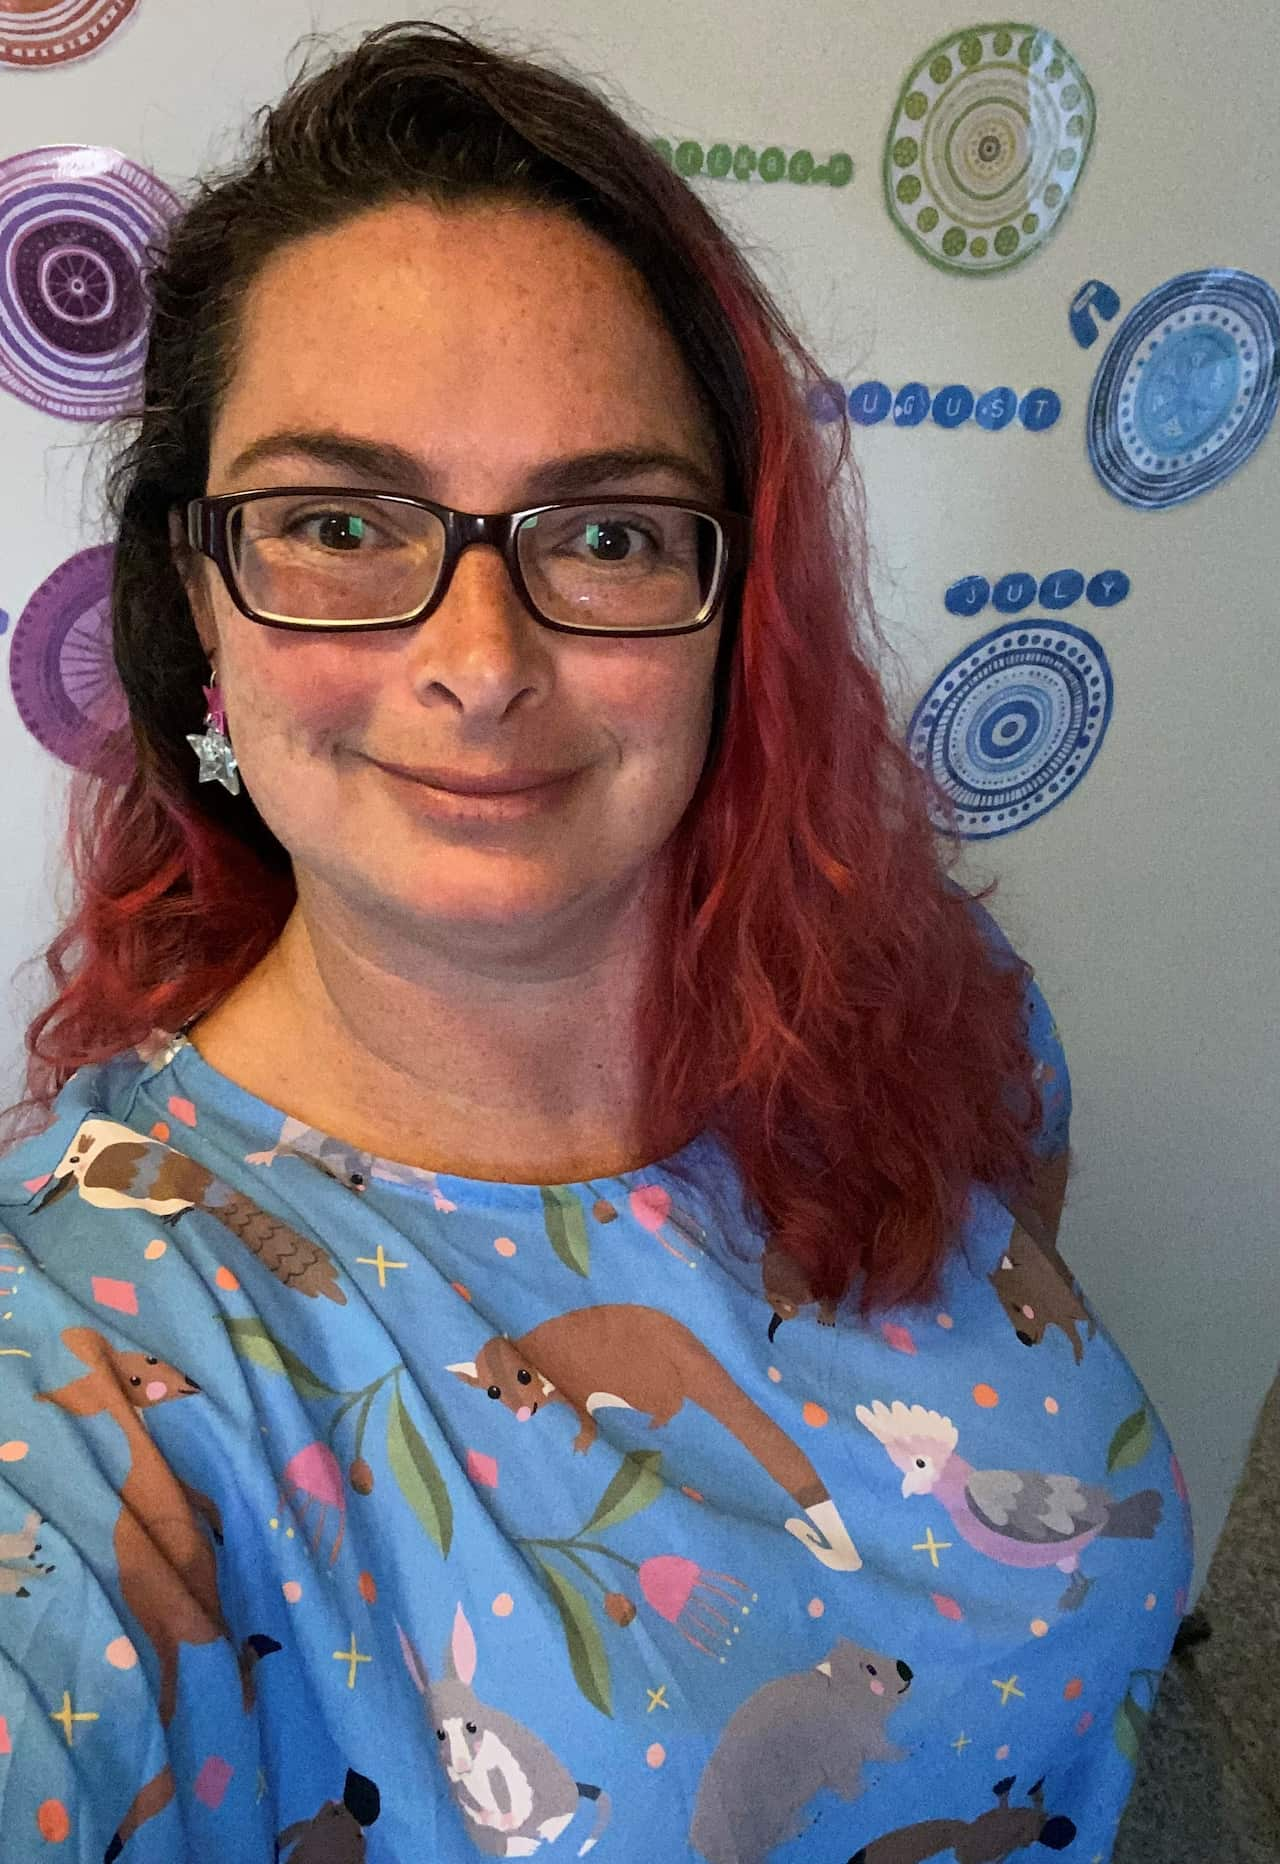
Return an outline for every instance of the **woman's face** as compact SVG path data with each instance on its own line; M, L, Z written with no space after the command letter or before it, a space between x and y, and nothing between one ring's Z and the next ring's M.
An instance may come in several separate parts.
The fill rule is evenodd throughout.
M241 775L261 815L292 858L304 901L321 901L443 948L467 936L498 953L565 931L606 927L637 889L684 811L701 773L708 741L720 620L689 636L637 638L571 636L542 628L518 600L497 550L480 544L463 554L445 599L425 623L361 635L288 632L256 625L237 611L207 558L187 575L203 643L216 665ZM247 297L234 376L215 420L208 480L209 493L311 483L417 493L469 511L509 510L576 493L660 494L723 502L715 444L678 350L636 276L612 249L566 215L504 204L447 212L398 203L284 248L257 278ZM439 794L403 772L501 776L518 769L573 773L534 807L511 819L441 819ZM241 466L244 450L282 432L341 436L396 450L403 459L358 469L288 443ZM626 448L670 457L659 463L568 483L569 462Z

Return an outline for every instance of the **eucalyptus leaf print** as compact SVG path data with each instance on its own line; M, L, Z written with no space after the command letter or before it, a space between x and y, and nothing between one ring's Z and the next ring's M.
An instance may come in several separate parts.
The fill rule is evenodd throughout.
M431 1452L404 1405L397 1380L394 1386L387 1420L387 1448L388 1462L404 1497L441 1553L447 1557L452 1541L452 1509L447 1490Z
M656 1451L637 1451L628 1453L603 1494L595 1510L581 1531L583 1535L613 1527L649 1506L662 1493L661 1453Z
M224 1324L238 1354L264 1369L285 1375L301 1397L309 1399L324 1399L341 1395L317 1377L305 1363L274 1337L260 1320L248 1317L224 1318Z
M612 1716L612 1695L609 1663L600 1632L587 1599L565 1576L541 1556L536 1556L561 1620L573 1674L584 1697L606 1716Z
M572 1190L563 1186L541 1186L540 1190L546 1231L555 1253L566 1266L584 1279L589 1273L589 1245L584 1214L580 1202Z
M1115 1432L1108 1451L1107 1468L1109 1473L1135 1466L1143 1460L1151 1450L1153 1439L1151 1420L1145 1405L1125 1419Z
M1136 1765L1139 1753L1150 1719L1161 1678L1160 1671L1140 1669L1131 1673L1126 1693L1113 1718L1113 1734L1116 1746L1132 1766ZM1133 1686L1139 1679L1148 1699L1144 1704Z

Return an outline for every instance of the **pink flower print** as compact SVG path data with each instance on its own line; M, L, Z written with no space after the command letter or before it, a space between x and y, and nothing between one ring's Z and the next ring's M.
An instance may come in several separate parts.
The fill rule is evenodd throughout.
M342 1471L331 1449L317 1440L296 1453L282 1471L281 1506L290 1505L293 1509L300 1529L306 1529L308 1510L315 1504L313 1551L318 1548L325 1532L330 1511L337 1510L338 1529L330 1555L330 1565L336 1562L345 1530L346 1495Z
M704 1233L696 1221L673 1204L668 1192L661 1185L641 1185L629 1193L628 1201L632 1215L639 1224L655 1236L665 1250L692 1268L696 1266L695 1261L661 1234L665 1226L672 1229L685 1241L699 1248L704 1240Z
M731 1576L701 1568L695 1561L678 1555L669 1554L651 1557L640 1564L637 1576L641 1591L648 1604L662 1617L677 1627L688 1641L705 1654L714 1654L706 1643L692 1633L697 1629L704 1637L715 1638L720 1635L708 1618L725 1627L732 1621L711 1601L717 1599L737 1607L738 1601L729 1586L745 1592L746 1588L743 1582Z

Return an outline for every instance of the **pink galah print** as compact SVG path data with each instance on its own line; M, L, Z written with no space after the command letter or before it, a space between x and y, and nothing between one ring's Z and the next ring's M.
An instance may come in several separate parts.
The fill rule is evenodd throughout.
M729 1575L701 1568L697 1562L682 1556L671 1554L650 1557L640 1564L636 1577L645 1600L661 1617L676 1625L686 1639L704 1654L714 1655L709 1646L693 1633L692 1627L708 1638L722 1638L722 1633L707 1618L726 1628L732 1620L711 1601L717 1599L741 1609L738 1598L727 1588L737 1588L740 1594L747 1590L743 1582Z
M281 1505L292 1508L300 1528L306 1529L308 1510L315 1508L312 1550L318 1548L325 1533L330 1510L336 1510L339 1518L337 1534L330 1554L330 1565L336 1562L345 1530L345 1486L342 1471L331 1449L324 1443L317 1441L306 1446L291 1458L282 1472Z

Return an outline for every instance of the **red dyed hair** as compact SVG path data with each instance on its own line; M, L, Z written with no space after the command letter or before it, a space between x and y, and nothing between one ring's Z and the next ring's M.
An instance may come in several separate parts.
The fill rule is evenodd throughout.
M564 207L617 247L641 271L697 382L725 459L729 499L751 512L752 558L723 626L712 739L701 781L669 848L668 883L634 1038L651 1106L663 1108L671 1149L700 1129L717 1134L738 1162L749 1211L801 1269L815 1298L855 1293L862 1311L929 1296L962 1224L975 1179L1012 1202L1031 1186L1041 1109L1025 1032L1026 967L994 951L929 822L929 784L907 755L876 668L890 661L867 586L863 502L843 423L834 460L805 403L822 373L714 217L607 103L580 82L434 27L395 24L371 34L321 72L295 80L239 170L208 184L174 229L152 272L153 319L141 427L114 470L114 644L133 722L127 781L75 778L68 843L77 904L45 955L55 994L28 1028L28 1097L11 1115L43 1114L71 1073L199 1015L233 987L274 944L296 899L288 858L247 797L198 788L184 734L199 728L204 663L169 545L168 512L205 488L212 416L234 365L235 318L246 286L283 240L335 225L378 202L414 196L445 205L493 193Z

